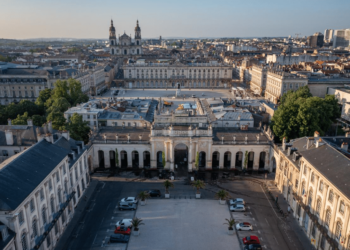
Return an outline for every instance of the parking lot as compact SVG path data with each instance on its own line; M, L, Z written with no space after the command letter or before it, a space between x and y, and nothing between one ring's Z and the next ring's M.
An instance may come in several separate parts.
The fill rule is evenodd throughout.
M197 199L160 199L156 200L149 200L145 206L139 206L136 213L137 217L142 219L145 224L140 227L140 236L131 236L127 250L146 249L159 249L176 250L180 249L184 250L203 249L201 250L222 249L240 249L238 240L236 235L227 235L227 225L223 225L225 222L225 218L230 218L230 213L226 205L220 205L217 200Z

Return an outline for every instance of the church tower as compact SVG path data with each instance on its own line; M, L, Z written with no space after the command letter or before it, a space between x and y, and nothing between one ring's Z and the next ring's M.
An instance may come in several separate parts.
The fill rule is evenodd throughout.
M115 32L115 27L113 25L113 20L111 20L111 25L109 29L109 38L110 52L112 55L115 54L115 47L117 44Z
M137 19L137 24L135 28L135 45L137 46L141 45L141 29L140 29L138 20Z

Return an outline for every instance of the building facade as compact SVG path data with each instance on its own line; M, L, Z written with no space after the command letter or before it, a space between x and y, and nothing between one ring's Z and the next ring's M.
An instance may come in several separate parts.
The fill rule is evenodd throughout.
M349 176L348 167L350 163L348 156L348 144L350 141L349 137L320 138L319 133L315 131L315 135L311 138L307 137L297 139L288 144L284 139L282 147L279 151L279 157L275 180L278 188L282 193L290 205L293 216L297 219L299 224L314 245L316 249L341 249L345 250L350 249L350 195L347 183Z
M141 31L138 20L135 28L135 32L134 41L132 41L132 38L125 33L117 39L116 37L116 33L115 28L113 25L113 20L111 20L111 25L109 29L109 41L110 53L111 55L122 56L137 56L142 55L142 44Z
M182 88L213 88L217 87L222 88L228 87L232 79L232 66L221 63L182 63L177 61L173 63L139 63L127 64L123 66L125 83L127 88L174 88L178 82Z
M259 65L254 65L251 70L251 74L250 89L256 94L260 94L258 95L264 96L265 92L266 84L267 71L267 67L266 67Z
M339 48L337 47L346 48L350 45L350 29L343 29L341 30L336 30L334 31L333 42L333 48Z

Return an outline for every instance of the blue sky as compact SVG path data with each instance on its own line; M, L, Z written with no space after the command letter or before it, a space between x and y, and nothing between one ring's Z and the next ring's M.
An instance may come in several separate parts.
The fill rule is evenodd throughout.
M340 29L345 28L350 28L350 0L238 0L177 0L171 1L165 0L33 0L0 0L0 38L12 38L16 39L50 37L95 38L108 38L108 30L111 18L113 18L117 35L123 33L132 34L137 19L139 19L143 37L154 38L161 36L166 37L232 37L293 36L298 33L305 37L319 31L323 33L326 28Z

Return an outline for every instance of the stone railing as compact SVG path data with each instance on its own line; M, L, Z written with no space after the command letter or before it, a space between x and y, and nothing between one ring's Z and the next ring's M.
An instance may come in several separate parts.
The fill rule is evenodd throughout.
M163 129L165 130L151 130L151 136L170 136L175 137L177 136L182 137L201 136L213 136L212 131L211 129L205 130L192 129L190 130L173 130L169 129L167 130Z

